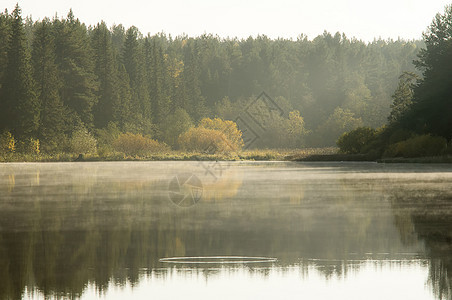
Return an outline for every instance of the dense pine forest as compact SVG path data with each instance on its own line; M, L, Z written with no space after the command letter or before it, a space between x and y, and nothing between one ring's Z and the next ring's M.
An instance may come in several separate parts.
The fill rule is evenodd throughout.
M388 117L393 116L394 96L402 81L422 77L422 70L416 68L412 61L425 54L424 41L386 40L379 39L368 43L340 34L325 33L311 40L301 34L297 40L270 39L263 35L246 39L224 38L208 34L196 37L181 36L173 37L164 33L143 35L136 27L125 28L121 25L108 26L103 21L94 26L87 26L70 11L65 19L57 17L36 21L22 16L20 7L16 6L10 14L6 9L0 16L0 131L2 135L2 151L69 152L78 153L111 149L112 145L119 149L128 142L155 143L156 149L192 149L181 141L191 144L196 134L209 134L225 125L222 120L236 121L242 112L263 92L271 98L281 113L269 119L264 130L258 131L258 125L248 124L258 137L252 147L267 148L290 148L334 146L341 135L359 127L379 128L387 123ZM237 129L244 131L243 124L237 122ZM205 131L193 131L203 126Z

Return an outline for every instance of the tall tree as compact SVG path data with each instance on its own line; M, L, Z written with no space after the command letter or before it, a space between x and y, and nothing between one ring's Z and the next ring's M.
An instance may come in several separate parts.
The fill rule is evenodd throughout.
M118 67L118 82L117 89L118 97L114 99L115 101L113 104L113 121L118 124L121 130L126 131L130 127L129 124L132 124L137 121L133 118L137 117L135 116L131 108L131 98L132 93L130 87L130 82L128 74L122 62Z
M199 49L196 40L192 39L189 39L184 47L184 70L182 74L183 78L183 90L187 98L184 106L182 107L192 116L194 120L199 120L207 115L207 109L205 105L205 99L201 91L200 77L201 73L200 64Z
M86 127L93 128L93 108L97 101L96 94L98 86L94 72L93 56L86 27L79 20L75 18L71 10L68 14L67 18L62 20L54 20L54 25L56 33L55 37L56 61L61 75L63 79L63 86L61 90L61 96L63 103L69 107L73 112L72 116L74 120L80 119Z
M7 57L6 76L4 76L1 92L2 112L1 120L2 124L1 128L9 128L16 137L23 138L31 137L36 135L39 124L39 105L34 88L34 84L30 62L30 57L27 45L23 21L21 15L21 10L17 4L12 14L11 27L11 37L8 44Z
M168 116L171 108L170 93L171 93L170 88L171 88L166 65L165 58L162 47L158 42L156 37L153 38L147 37L145 41L146 60L146 64L149 81L150 100L152 105L152 118L155 123L161 125Z
M32 47L32 61L37 94L41 106L40 123L38 136L41 141L42 149L48 151L59 150L66 129L65 122L65 108L59 94L62 84L55 61L55 51L52 25L49 20L46 18L35 25L34 37Z
M94 56L94 72L98 79L99 87L97 94L98 101L94 108L94 114L95 126L99 128L105 127L109 122L113 121L113 105L120 100L116 99L119 97L117 89L118 79L117 69L113 53L111 37L111 34L104 22L100 22L93 30L91 39Z
M402 116L410 107L412 103L413 95L413 91L414 85L419 78L415 73L411 72L404 72L399 78L399 83L393 95L392 96L393 102L391 105L391 112L388 118L389 123L394 123L398 121Z
M1 84L3 83L3 79L4 73L6 69L7 63L7 52L10 36L10 16L7 11L6 9L4 13L0 13L0 90L1 88Z
M131 101L131 111L138 123L139 128L142 132L149 130L151 119L151 106L147 76L144 61L145 63L145 58L143 48L138 37L141 35L136 27L132 26L127 30L124 45L122 61L128 74L132 94Z
M418 85L414 90L414 96L412 108L401 121L402 125L411 129L415 129L419 132L442 136L450 141L452 138L452 37L452 5L447 5L443 14L437 14L424 36L426 48L421 50L418 60L414 62L418 68L423 71L423 76Z

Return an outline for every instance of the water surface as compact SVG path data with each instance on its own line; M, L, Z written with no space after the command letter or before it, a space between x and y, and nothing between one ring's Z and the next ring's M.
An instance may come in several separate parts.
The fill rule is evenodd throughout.
M190 299L289 299L306 297L312 299L451 299L452 251L452 165L345 163L231 162L100 162L96 163L18 163L0 165L0 299L41 298L121 299L125 298ZM250 261L249 257L269 258L270 260ZM191 258L183 263L177 259Z

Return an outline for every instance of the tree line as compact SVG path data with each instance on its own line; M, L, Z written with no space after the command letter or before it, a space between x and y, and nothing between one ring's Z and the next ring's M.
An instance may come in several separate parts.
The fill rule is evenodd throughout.
M343 133L360 126L378 127L384 124L390 112L391 96L397 85L397 78L403 71L416 72L412 62L423 45L423 41L385 40L379 39L368 43L337 33L333 35L327 32L311 40L301 34L297 40L270 39L264 35L245 39L225 38L206 34L196 37L181 36L173 37L164 33L143 35L135 26L125 29L121 24L108 27L103 21L94 26L87 26L70 11L65 18L45 18L36 22L29 18L23 19L19 5L10 13L6 10L0 16L0 131L8 133L18 141L18 147L26 147L38 141L43 152L67 151L74 133L83 132L101 141L105 133L119 132L146 135L176 148L178 136L207 117L234 121L240 112L264 90L285 113L271 120L267 133L282 137L291 129L290 124L301 124L288 140L262 137L256 147L273 147L330 146Z

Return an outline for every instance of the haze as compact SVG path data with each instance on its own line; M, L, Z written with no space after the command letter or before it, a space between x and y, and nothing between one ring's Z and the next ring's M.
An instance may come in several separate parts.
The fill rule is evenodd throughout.
M50 0L45 1L25 0L19 2L25 16L31 14L34 20L53 15L66 16L71 7L76 17L88 24L95 24L103 19L109 25L122 23L126 28L135 24L143 34L153 34L163 31L174 36L182 34L196 36L206 33L217 34L221 37L237 37L242 38L264 34L271 38L279 37L296 39L300 34L306 34L310 39L320 34L325 30L334 33L338 31L365 41L371 41L375 38L388 38L419 39L437 12L443 11L444 6L451 2L446 0L386 0L378 1L346 0L340 1L332 0L304 1L287 0L273 1L241 1L237 0L221 1L196 0L192 1L173 0L165 1L147 1L143 0L127 1ZM18 0L4 0L1 6L12 10Z

